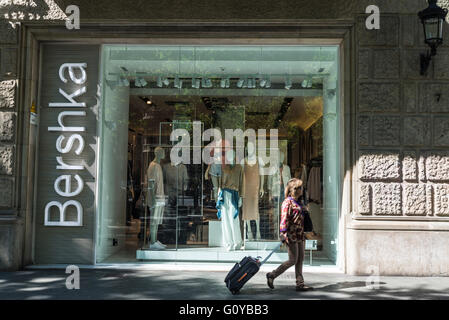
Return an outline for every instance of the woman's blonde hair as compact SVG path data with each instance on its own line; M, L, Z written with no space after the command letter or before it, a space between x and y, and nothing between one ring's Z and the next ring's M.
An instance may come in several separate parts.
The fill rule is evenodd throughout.
M301 179L295 178L293 178L288 181L288 182L284 192L285 198L289 197L291 193L291 189L295 186L302 186L303 182Z

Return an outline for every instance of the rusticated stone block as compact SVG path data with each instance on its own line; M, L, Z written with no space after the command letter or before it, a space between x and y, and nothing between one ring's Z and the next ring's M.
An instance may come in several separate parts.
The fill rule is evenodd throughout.
M397 180L401 179L400 164L399 154L395 153L389 153L385 152L380 154L379 153L363 154L359 156L359 164L360 180Z
M373 137L375 146L387 146L400 145L401 137L401 117L395 116L378 116L373 118L373 126L374 130Z
M373 211L375 215L391 215L393 216L398 215L402 215L401 194L401 183L375 183L373 189Z
M14 26L5 19L1 19L0 22L0 44L16 44L18 40L17 33L18 26L14 24Z
M439 49L438 54L434 57L435 59L433 63L437 66L434 70L434 78L437 79L448 79L449 77L449 50L445 50Z
M403 191L404 213L405 215L414 216L423 216L427 214L426 189L426 184L403 184Z
M434 185L434 200L435 214L439 216L449 216L449 185Z
M417 87L415 83L411 82L407 83L403 83L403 100L404 110L407 112L412 112L414 113L418 111L417 96Z
M400 58L399 50L395 49L383 49L379 50L374 50L374 78L383 79L390 79L399 77L400 63Z
M371 209L371 201L372 195L371 186L368 184L359 183L359 195L358 208L359 214L365 215L369 215L372 214Z
M429 126L429 122L427 117L406 117L404 120L404 145L411 146L421 146L430 144L431 132Z
M416 39L416 30L418 25L416 15L406 15L408 16L403 16L401 17L402 37L402 41L403 45L408 46L414 46Z
M359 111L378 112L395 112L399 111L400 105L400 88L399 84L395 83L360 83L359 86Z
M13 171L14 164L12 163L14 162L13 151L14 150L12 146L8 146L4 147L0 147L0 174L8 175L12 175Z
M399 17L387 16L381 15L380 19L381 21L381 28L378 30L367 30L365 22L366 22L366 16L360 17L357 20L357 36L358 42L360 46L392 46L396 47L399 43Z
M9 141L13 140L14 134L15 117L15 113L11 112L1 112L0 110L0 141Z
M426 184L426 201L427 215L432 216L433 216L433 190L432 185L428 184Z
M358 61L358 77L361 79L371 78L371 74L370 70L372 65L372 51L369 49L365 49L363 50L359 50Z
M425 165L426 169L426 176L428 180L435 181L449 181L449 152L441 152L435 151L433 152L429 152L428 156L426 157L426 161Z
M418 175L419 181L426 181L426 167L425 162L426 164L426 159L424 154L421 154L419 158L418 165Z
M440 113L449 112L449 84L433 83L428 83L420 85L420 93L419 104L421 107L420 111L432 113Z
M417 158L415 152L404 152L404 157L402 165L403 173L403 180L416 181L418 178Z
M358 144L362 146L366 146L370 145L370 132L371 128L370 121L370 117L368 116L359 116L358 121L358 125L357 129L358 135Z
M0 108L14 108L15 104L15 81L13 80L9 80L5 81L1 81L0 84Z
M12 206L12 196L13 184L11 179L5 178L1 178L0 176L0 207L4 207L8 208Z
M449 117L436 117L434 118L433 129L433 135L434 139L433 144L434 146L443 147L448 147L449 145Z
M15 76L17 72L16 73L17 65L17 49L15 48L3 48L0 53L1 57L1 75L6 76Z

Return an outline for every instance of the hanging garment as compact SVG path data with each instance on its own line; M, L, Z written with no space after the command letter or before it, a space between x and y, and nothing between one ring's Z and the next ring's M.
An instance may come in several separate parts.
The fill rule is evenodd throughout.
M165 179L165 190L166 194L171 195L181 195L183 191L187 189L188 179L189 179L186 166L183 164L174 165L170 163L168 163L163 166L164 177Z
M282 199L283 197L284 190L288 182L291 178L291 174L290 167L287 165L283 165L277 170L276 170L274 174L268 177L267 187L270 192L271 190L272 196L276 196L281 195Z
M260 178L259 165L257 161L254 165L250 165L247 163L245 163L244 170L244 179L243 179L245 194L244 192L243 197L242 220L259 220L259 198Z
M304 188L306 185L307 187L307 169L305 165L303 163L302 166L300 178L302 180Z
M314 201L318 203L321 203L321 178L320 180L321 175L320 172L321 168L319 167L312 167L309 174L307 188L308 194L310 201Z

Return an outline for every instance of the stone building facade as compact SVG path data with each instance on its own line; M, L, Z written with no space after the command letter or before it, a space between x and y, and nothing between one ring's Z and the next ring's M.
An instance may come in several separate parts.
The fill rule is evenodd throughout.
M374 269L384 275L449 276L449 26L445 25L444 41L425 76L420 75L420 54L427 51L417 13L428 6L425 0L326 0L314 2L300 0L260 1L256 4L248 1L217 2L212 5L210 1L139 1L130 6L123 1L9 0L1 0L0 5L0 270L16 270L31 264L32 232L32 167L29 160L31 146L29 121L32 93L25 91L26 85L36 81L34 67L26 64L33 45L26 36L30 30L48 30L48 37L58 41L64 38L78 40L77 33L86 38L98 31L97 37L123 39L125 32L135 32L141 37L150 37L169 23L175 38L183 38L191 28L200 28L204 37L217 38L229 28L242 27L247 34L257 32L256 37L275 39L288 33L288 37L325 38L342 30L347 43L344 70L346 91L344 148L345 152L340 222L339 250L342 256L339 267L348 274L370 274ZM65 8L73 3L79 6L81 15L81 30L65 31ZM380 30L367 30L365 8L376 4L380 10ZM449 0L439 1L440 6L449 8Z

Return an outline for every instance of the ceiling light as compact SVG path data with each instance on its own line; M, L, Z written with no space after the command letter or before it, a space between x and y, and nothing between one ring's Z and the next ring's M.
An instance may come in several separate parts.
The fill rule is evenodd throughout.
M271 79L268 78L265 85L265 88L270 88L271 86Z
M128 79L122 76L121 75L119 82L119 86L129 86L129 84L130 84Z
M206 88L210 88L212 87L212 83L211 79L207 78L202 78L202 84L201 82L202 87Z
M307 88L312 88L313 82L311 78L308 80L308 83Z
M302 89L303 88L306 88L308 85L308 80L306 79L304 79L301 84Z
M200 79L198 78L192 78L192 88L194 88L199 89L200 87Z
M178 76L176 76L174 82L174 87L180 89L182 88L182 80L180 80Z
M146 80L142 78L136 77L135 84L136 87L145 87L147 85L147 81Z

